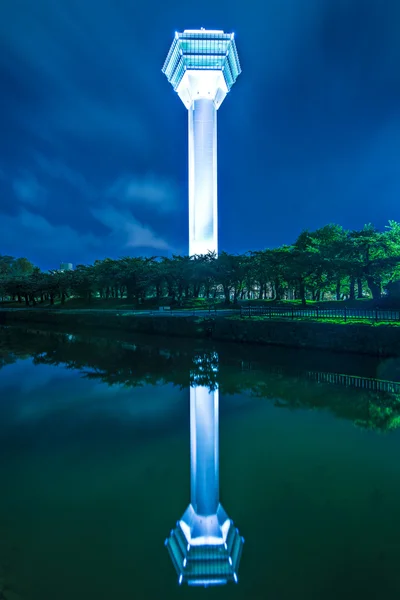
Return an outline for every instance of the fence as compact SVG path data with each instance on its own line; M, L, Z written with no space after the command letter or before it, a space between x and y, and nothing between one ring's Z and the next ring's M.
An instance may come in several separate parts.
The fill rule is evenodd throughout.
M300 319L304 318L321 319L333 319L356 320L393 321L400 321L400 310L365 309L337 308L318 308L314 307L306 308L282 307L256 306L241 306L240 313L240 317L264 316L271 318L279 318Z

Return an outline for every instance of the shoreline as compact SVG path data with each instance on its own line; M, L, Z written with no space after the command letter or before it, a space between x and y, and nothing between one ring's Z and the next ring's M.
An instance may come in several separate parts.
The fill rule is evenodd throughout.
M400 356L400 332L398 328L384 325L378 327L364 324L345 324L296 321L259 321L248 319L233 319L228 316L168 316L136 315L120 311L111 313L105 309L91 312L42 310L23 309L14 311L0 309L0 325L24 324L29 325L51 324L63 327L77 327L90 330L102 329L121 330L127 332L160 335L170 337L185 337L247 344L309 349L387 357Z

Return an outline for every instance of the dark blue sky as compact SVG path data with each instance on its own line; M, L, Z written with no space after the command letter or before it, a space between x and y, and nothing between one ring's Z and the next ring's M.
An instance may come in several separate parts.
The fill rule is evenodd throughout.
M187 111L160 70L176 30L202 27L234 31L243 71L218 113L219 223L219 247L233 253L293 242L302 229L337 222L348 228L358 228L371 221L382 229L389 219L400 220L400 2L393 0L274 0L239 2L204 0L198 4L179 1L140 3L130 0L4 0L0 5L0 254L25 255L43 268L56 268L61 260L86 264L98 258L187 252Z

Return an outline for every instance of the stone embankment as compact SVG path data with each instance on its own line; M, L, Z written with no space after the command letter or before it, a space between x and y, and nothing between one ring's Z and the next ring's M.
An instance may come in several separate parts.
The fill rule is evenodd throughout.
M207 338L222 341L318 349L331 351L364 354L379 356L400 356L400 328L387 325L344 324L274 320L231 319L227 316L208 317L184 316L157 316L146 315L138 316L131 313L99 311L81 313L78 311L34 310L0 311L0 325L25 324L30 326L37 324L55 325L64 329L81 329L100 330L109 329L140 333L182 337Z

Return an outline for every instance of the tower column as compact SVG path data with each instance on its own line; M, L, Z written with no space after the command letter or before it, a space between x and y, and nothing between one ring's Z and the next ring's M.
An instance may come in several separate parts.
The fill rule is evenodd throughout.
M217 191L217 111L214 101L210 99L199 99L193 101L188 111L189 125L189 255L204 254L210 252L218 253Z
M199 515L209 516L217 513L219 502L219 441L218 437L219 425L218 416L219 412L218 403L218 389L212 391L203 385L190 388L190 420L191 442L191 503L195 512Z

